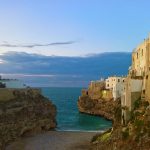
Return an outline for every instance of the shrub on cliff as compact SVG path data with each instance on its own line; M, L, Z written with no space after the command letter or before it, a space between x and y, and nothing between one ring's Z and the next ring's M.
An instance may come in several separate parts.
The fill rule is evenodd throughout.
M125 140L129 137L129 129L127 128L123 131L122 132L122 139Z

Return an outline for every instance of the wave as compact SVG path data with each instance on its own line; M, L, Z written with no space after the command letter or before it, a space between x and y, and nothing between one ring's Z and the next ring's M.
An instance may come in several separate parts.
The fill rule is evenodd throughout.
M67 129L69 130L64 130L56 129L56 131L65 132L88 132L101 133L105 132L107 129L103 130L71 130Z

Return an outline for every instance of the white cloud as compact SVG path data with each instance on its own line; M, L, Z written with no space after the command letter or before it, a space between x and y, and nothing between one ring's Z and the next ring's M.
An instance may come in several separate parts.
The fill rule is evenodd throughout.
M4 62L1 58L0 60L0 64L3 64Z

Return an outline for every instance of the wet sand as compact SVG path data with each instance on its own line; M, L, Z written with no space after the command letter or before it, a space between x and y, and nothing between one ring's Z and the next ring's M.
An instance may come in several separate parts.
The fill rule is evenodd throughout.
M14 142L7 146L6 150L89 150L90 146L90 142L92 138L96 133L97 132L82 132L58 131L50 131L48 132L32 136L24 137Z

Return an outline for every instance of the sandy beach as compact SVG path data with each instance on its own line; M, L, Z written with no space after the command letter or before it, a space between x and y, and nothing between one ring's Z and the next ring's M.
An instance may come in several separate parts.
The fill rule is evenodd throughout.
M81 132L63 131L50 131L48 132L32 136L25 137L21 138L7 146L6 150L89 150L90 145L90 141L92 138L96 133L97 132Z

